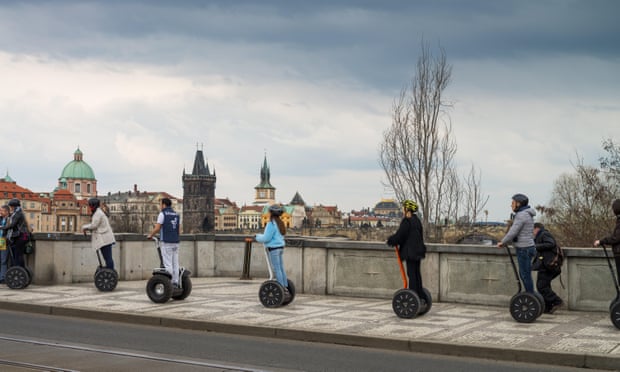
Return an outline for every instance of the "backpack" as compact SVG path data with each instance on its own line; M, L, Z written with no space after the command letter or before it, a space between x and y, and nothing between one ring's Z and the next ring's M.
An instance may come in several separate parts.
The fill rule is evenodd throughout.
M565 257L563 249L558 245L556 243L556 251L555 255L551 261L546 265L549 270L553 271L557 271L561 270Z

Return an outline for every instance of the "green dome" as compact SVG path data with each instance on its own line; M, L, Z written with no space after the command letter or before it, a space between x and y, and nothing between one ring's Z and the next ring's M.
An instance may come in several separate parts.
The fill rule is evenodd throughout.
M59 179L90 179L95 180L95 176L93 170L87 163L82 160L82 152L78 149L74 153L74 160L68 163L63 169Z

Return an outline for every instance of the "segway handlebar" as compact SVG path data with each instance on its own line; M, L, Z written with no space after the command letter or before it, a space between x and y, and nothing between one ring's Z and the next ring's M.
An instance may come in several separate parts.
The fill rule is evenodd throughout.
M395 250L398 261L402 280L403 280L403 288L408 288L408 279L403 265L402 262L399 251L399 246L395 244Z

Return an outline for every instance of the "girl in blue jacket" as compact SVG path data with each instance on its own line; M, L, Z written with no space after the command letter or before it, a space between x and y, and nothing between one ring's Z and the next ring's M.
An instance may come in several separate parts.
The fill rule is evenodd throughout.
M255 240L264 244L268 251L273 271L279 284L283 286L285 290L285 295L288 294L288 280L285 272L283 266L282 256L285 245L284 235L286 234L286 228L280 217L283 213L282 207L278 205L272 205L269 209L270 217L270 221L266 224L265 229L263 234L256 234Z

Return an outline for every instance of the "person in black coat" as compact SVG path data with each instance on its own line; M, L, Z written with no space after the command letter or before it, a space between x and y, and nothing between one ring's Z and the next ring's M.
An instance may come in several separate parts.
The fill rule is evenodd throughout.
M594 244L595 247L602 245L610 245L612 249L615 260L618 280L620 280L620 199L616 199L612 204L612 209L616 217L616 223L615 228L612 234L608 236L595 241Z
M542 257L542 263L538 271L536 286L539 293L543 296L545 304L544 312L552 314L563 304L563 300L551 289L551 281L561 274L561 268L553 269L545 266L553 260L557 252L558 247L555 239L549 231L545 229L543 223L535 223L533 232L535 245L537 253L536 258Z
M406 263L409 289L413 290L421 299L426 300L423 290L421 271L421 260L425 258L426 248L423 238L423 230L421 222L416 213L418 209L417 203L411 200L406 200L402 202L403 208L404 216L397 231L387 239L387 244L391 246L398 246L400 256Z
M24 267L25 265L24 255L25 247L29 238L29 231L25 217L25 216L21 208L21 204L19 200L14 198L9 201L8 204L11 212L8 223L4 226L0 227L0 230L7 231L6 235L12 255L12 260L11 265Z

